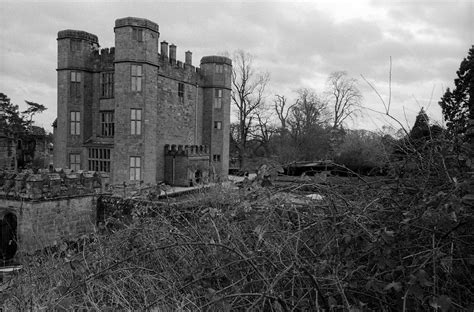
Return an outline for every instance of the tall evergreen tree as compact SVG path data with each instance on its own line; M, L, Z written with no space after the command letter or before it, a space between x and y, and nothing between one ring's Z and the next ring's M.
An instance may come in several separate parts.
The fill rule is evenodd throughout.
M452 91L448 88L439 103L442 109L443 115L446 121L447 128L449 133L454 136L463 136L466 131L469 110L469 106L473 106L474 96L474 44L470 49L467 57L463 59L457 72L457 77L454 81L455 86Z
M421 109L416 118L414 125L409 134L411 140L413 141L417 141L429 137L430 135L429 117L427 115L423 107Z

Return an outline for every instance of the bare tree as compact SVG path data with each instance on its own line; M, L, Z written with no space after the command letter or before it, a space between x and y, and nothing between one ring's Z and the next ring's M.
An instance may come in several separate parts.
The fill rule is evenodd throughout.
M287 99L285 96L276 94L278 95L275 95L274 104L274 109L281 124L281 128L283 132L286 130L287 126L287 122L291 109L294 105L287 106Z
M338 71L330 74L328 79L329 89L329 97L330 101L333 106L332 126L334 129L338 129L342 128L345 121L355 115L360 108L362 96L357 86L357 80L349 77L345 71Z
M291 115L287 121L291 128L293 134L298 135L302 133L310 131L314 126L322 126L327 121L328 117L327 103L312 90L307 88L297 89L298 97L295 103L291 108Z
M264 103L264 92L269 79L269 74L266 72L260 72L256 71L253 65L253 59L252 55L242 50L239 50L234 53L233 59L232 88L232 101L235 105L237 109L238 125L238 136L236 140L239 153L239 160L241 167L243 163L243 158L246 152L247 143L252 125L255 117L255 113Z
M252 137L259 142L261 147L265 150L266 155L270 155L270 150L269 146L272 138L276 131L275 126L271 123L272 115L269 110L264 107L260 109L255 112L256 125L252 134Z

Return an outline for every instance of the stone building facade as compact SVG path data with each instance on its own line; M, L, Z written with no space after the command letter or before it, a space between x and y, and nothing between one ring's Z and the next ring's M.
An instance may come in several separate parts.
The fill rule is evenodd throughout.
M194 154L190 161L173 162L187 167L167 170L183 175L172 181L181 181L181 185L192 184L200 175L195 169L207 163L206 171L218 178L225 178L228 172L230 107L232 62L229 58L218 56L202 57L199 68L192 65L192 52L186 51L184 62L177 60L177 47L164 41L159 42L159 26L154 22L140 18L128 17L115 20L115 47L100 50L97 36L83 31L73 30L63 30L58 33L58 113L54 149L54 166L76 170L89 170L109 172L113 184L138 182L153 183L164 181L166 168L165 154L171 157L171 146L185 150L199 151L199 166L192 159L197 159Z
M0 124L0 170L17 170L16 150L17 146L17 141L6 129L5 125Z

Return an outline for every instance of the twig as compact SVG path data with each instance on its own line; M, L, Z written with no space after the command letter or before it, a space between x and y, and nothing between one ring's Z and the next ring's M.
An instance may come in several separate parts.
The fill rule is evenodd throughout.
M200 307L200 311L201 310L218 302L224 300L228 298L239 297L246 297L244 296L253 297L263 297L279 302L284 310L284 311L288 311L287 304L281 299L277 297L262 293L237 293L233 294L230 294L223 297L221 297L207 303Z
M302 269L310 279L317 291L317 298L320 297L321 297L322 303L323 306L326 311L330 311L330 308L326 298L323 294L319 286L319 284L312 274L308 271L306 267L302 267Z
M407 289L403 297L403 310L401 311L406 312L406 303L408 295L409 290Z

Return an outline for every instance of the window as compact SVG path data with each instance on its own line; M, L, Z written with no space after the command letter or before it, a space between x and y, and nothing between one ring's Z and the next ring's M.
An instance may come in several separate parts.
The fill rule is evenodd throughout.
M215 121L214 124L214 128L219 130L222 129L222 125L221 121Z
M102 111L104 112L100 112L101 124L101 135L104 136L109 137L113 137L114 135L114 112L112 111Z
M71 111L70 114L70 134L73 135L80 135L80 112L76 111Z
M178 95L181 101L185 100L184 99L184 84L182 83L178 83Z
M70 89L71 97L80 97L81 93L80 92L81 74L80 72L72 71L71 74L71 87Z
M214 154L213 157L213 161L218 162L222 161L221 160L221 155L219 154Z
M80 170L81 166L80 154L70 154L69 157L69 168L74 171L76 171L76 172Z
M143 29L137 28L133 28L132 31L132 39L137 41L142 42L143 40Z
M141 179L141 157L130 157L130 180L133 181L140 181Z
M81 40L75 39L71 39L70 44L70 48L72 52L77 52L81 51Z
M98 148L89 148L89 161L88 159L89 170L93 171L110 172L110 149Z
M131 90L134 91L141 91L142 89L142 66L140 65L132 65L131 68Z
M106 73L101 73L100 79L101 85L101 97L104 98L112 98L114 95L114 73L112 72L104 72Z
M215 93L214 106L215 109L221 109L222 107L222 89L215 89Z
M142 113L142 109L131 109L131 134L134 135L141 135L141 127Z
M216 64L216 73L223 73L224 71L224 65L222 64Z

